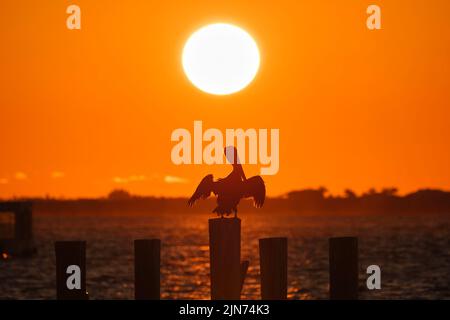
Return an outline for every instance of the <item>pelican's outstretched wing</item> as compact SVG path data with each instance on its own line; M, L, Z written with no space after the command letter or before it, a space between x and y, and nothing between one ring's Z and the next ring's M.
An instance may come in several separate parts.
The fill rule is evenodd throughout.
M196 190L190 199L189 198L188 205L192 207L194 203L200 198L204 199L208 198L213 190L214 185L213 176L212 174L211 174L204 177L198 186Z
M253 197L255 207L259 208L263 206L265 199L266 192L265 185L263 179L259 176L254 176L244 181L244 198Z

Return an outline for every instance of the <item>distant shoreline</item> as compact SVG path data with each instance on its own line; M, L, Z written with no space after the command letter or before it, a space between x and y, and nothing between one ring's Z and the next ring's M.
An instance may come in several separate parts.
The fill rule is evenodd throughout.
M324 188L293 191L282 197L267 198L263 208L257 209L252 206L252 200L242 200L238 208L239 212L277 213L286 212L305 215L380 215L415 214L450 214L450 192L440 190L424 189L402 196L396 194L396 189L385 189L379 192L373 190L358 196L348 189L345 196L328 196ZM84 213L113 214L118 213L144 213L160 212L177 213L211 213L215 205L215 198L211 197L206 201L199 203L193 208L187 207L187 198L168 198L133 196L124 191L115 190L107 198L87 199L15 199L7 201L29 201L33 203L33 211L46 214L71 213L77 214Z

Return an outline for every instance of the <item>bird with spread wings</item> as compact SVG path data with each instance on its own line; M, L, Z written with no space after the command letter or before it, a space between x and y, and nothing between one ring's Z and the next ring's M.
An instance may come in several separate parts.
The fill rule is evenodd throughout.
M226 147L224 151L227 158L233 167L232 172L226 177L215 181L212 174L205 176L200 183L191 197L188 202L189 206L193 206L198 199L207 199L212 193L217 196L217 207L212 211L222 217L234 213L237 217L237 206L242 198L253 198L255 207L259 208L263 206L265 199L266 190L264 182L261 176L254 176L247 179L244 173L242 166L238 160L236 147Z

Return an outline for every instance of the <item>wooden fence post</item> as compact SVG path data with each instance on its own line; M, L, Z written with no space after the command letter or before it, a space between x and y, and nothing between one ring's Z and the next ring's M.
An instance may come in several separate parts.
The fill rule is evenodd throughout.
M135 274L135 300L160 300L160 262L161 240L157 239L140 239L134 241Z
M283 237L279 238L267 238L259 240L260 262L261 290L261 298L265 300L278 300L287 299L287 238Z
M214 219L209 219L209 234L210 256L210 270L211 292L211 299L216 300L236 300L240 299L241 285L244 279L241 273L240 250L240 240L241 220L238 218L216 218Z
M353 300L358 299L358 239L355 237L342 237L338 238L329 238L329 268L330 284L329 289L330 299L337 300Z
M85 300L89 299L88 294L86 291L86 241L59 241L55 243L56 265L56 292L58 300Z

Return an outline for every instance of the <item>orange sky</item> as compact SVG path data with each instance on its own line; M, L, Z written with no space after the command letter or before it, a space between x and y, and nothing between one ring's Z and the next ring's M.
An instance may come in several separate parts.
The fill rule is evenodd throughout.
M345 187L361 192L371 187L397 186L402 193L425 187L450 189L450 86L450 0L294 1L66 1L48 0L42 1L1 0L0 5L0 197L46 195L70 197L104 195L118 186L134 193L148 195L189 195L203 176L210 172L218 176L226 174L229 166L175 166L170 159L172 130L183 127L192 129L193 120L202 120L205 128L280 128L280 172L274 176L264 176L269 195L278 195L295 188L326 186L333 193L340 193ZM203 93L191 85L182 71L181 51L186 40L198 27L214 22L233 23L245 29L257 40L261 53L261 68L253 83L241 92L230 96L218 97ZM382 31L366 30L366 9L369 4L379 4L382 10ZM82 30L72 31L66 28L66 7L73 3L80 5L82 12ZM247 176L259 173L259 165L246 165ZM180 177L188 182L180 183L166 176Z

